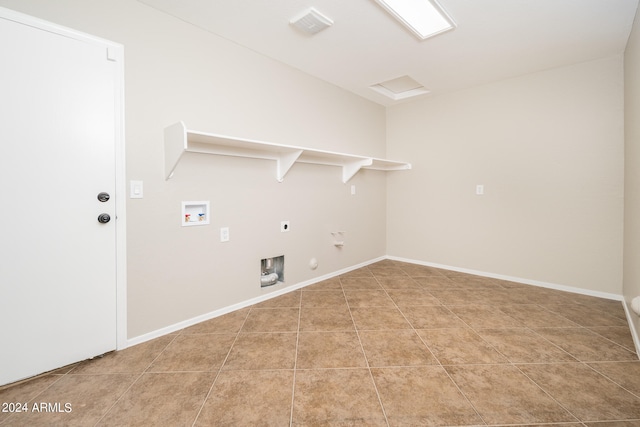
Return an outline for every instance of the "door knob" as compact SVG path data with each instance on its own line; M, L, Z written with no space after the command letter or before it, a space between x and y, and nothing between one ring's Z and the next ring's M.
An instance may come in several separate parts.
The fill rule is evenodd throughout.
M98 216L98 222L103 223L108 223L110 220L111 219L109 214L105 213L103 213Z
M108 193L104 192L100 192L97 196L97 199L101 202L106 202L110 199L110 195Z

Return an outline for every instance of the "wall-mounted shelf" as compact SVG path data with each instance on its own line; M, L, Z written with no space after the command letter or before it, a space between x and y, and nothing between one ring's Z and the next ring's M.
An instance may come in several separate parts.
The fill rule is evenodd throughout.
M369 157L271 143L193 131L187 129L183 122L179 122L166 128L164 133L165 143L165 179L171 178L183 154L188 152L272 160L276 160L276 178L279 182L283 181L285 175L296 162L335 166L340 166L342 170L342 180L345 184L361 169L369 169L387 171L411 169L411 165L407 163Z

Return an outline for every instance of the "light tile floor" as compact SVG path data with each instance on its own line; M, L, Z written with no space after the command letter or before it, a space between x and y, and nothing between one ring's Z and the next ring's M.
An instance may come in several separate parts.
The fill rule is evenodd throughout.
M379 426L552 424L557 426L620 427L640 426L640 366L621 302L607 300L386 260L136 346L0 389L0 403L27 403L28 413L0 413L1 426L117 426L132 425L155 426L277 426L354 425ZM71 412L33 412L40 402L71 406Z

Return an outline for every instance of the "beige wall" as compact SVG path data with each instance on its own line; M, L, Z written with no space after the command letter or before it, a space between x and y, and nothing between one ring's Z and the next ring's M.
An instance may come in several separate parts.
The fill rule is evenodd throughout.
M121 43L125 46L127 179L144 180L145 199L128 201L128 327L130 339L259 296L258 269L262 256L286 255L286 276L288 287L386 254L410 259L613 294L622 294L623 128L622 57L616 57L543 72L441 96L384 108L180 21L133 0L0 0L0 5ZM191 129L316 148L411 161L413 170L393 173L362 171L349 184L356 184L357 196L350 196L350 185L342 185L338 168L296 164L281 184L276 182L273 162L190 154L180 163L172 181L163 180L162 128L182 119ZM632 261L640 246L634 244L634 217L640 202L631 192L634 180L640 184L640 165L634 166L634 140L638 140L638 125L627 119L627 199L625 297L640 294L640 269ZM212 208L212 225L204 227L180 227L181 200L210 200ZM627 51L627 114L637 114L638 28ZM341 251L332 246L330 231L346 229L346 245ZM219 243L220 226L230 226L231 242ZM290 219L292 232L279 233L279 222ZM319 268L313 272L307 265L311 256L319 260ZM485 186L485 196L474 195L477 183Z
M296 164L281 184L275 181L275 162L190 154L180 163L172 180L164 180L162 134L164 127L183 119L190 129L343 152L384 157L385 147L385 117L384 108L159 12L134 0L0 0L3 6L123 44L125 49L127 180L144 180L144 199L127 201L128 243L128 335L130 339L264 294L259 285L260 258L285 254L285 276L287 287L385 255L385 173L365 170L348 183L356 185L357 195L350 196L350 185L343 185L339 168ZM210 200L213 224L202 227L180 227L180 209L182 200ZM332 246L331 230L346 230L346 245L340 250ZM230 243L219 243L219 227L230 226ZM280 220L290 220L291 232L280 233ZM317 257L320 266L314 272L307 266L310 258Z
M624 274L623 294L628 305L633 298L640 295L640 122L638 118L640 114L640 24L637 13L632 32L628 42L624 57L625 87L625 193ZM640 347L640 317L632 313L631 317L636 331L637 346Z
M414 168L409 173L388 175L388 255L558 285L580 288L597 293L622 294L623 156L623 89L622 58L619 56L528 75L480 87L391 107L387 114L387 149L389 158L411 159ZM475 195L476 184L484 184L485 196Z

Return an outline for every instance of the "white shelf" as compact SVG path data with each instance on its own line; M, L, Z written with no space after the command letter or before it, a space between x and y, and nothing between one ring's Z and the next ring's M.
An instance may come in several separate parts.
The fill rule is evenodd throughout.
M188 152L272 160L276 160L276 178L279 182L283 181L285 175L296 162L335 166L342 167L342 180L345 184L361 169L369 169L387 171L411 169L411 165L407 163L369 157L271 143L193 131L187 129L183 122L179 122L166 128L164 132L165 143L165 176L167 180L171 178L183 154Z

